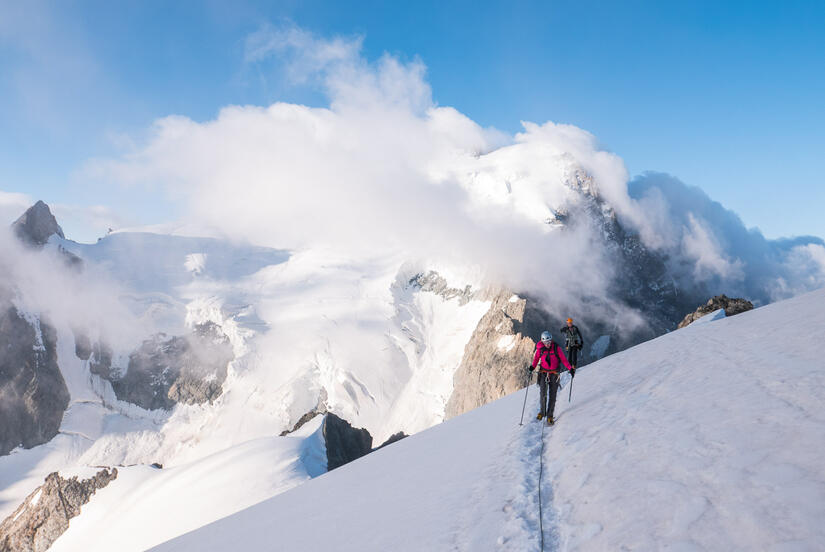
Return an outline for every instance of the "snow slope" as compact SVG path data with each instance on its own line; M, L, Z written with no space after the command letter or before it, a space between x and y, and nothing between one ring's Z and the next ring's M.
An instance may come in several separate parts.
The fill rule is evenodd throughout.
M536 386L531 386L525 427L518 426L524 393L516 393L411 437L264 502L157 547L158 551L250 549L259 550L540 550L538 475L542 464L542 523L546 550L676 549L681 550L813 550L825 543L825 414L822 408L825 397L825 289L735 316L687 327L589 365L575 379L571 404L562 396L557 407L558 424L550 429L535 421Z
M92 501L83 507L82 515L71 521L69 528L50 548L52 552L83 550L88 552L118 550L144 550L163 541L235 512L278 494L326 471L326 451L321 429L322 416L318 416L290 436L257 439L182 466L159 470L148 466L119 467L117 479L96 493Z
M409 284L410 279L423 269L392 258L354 260L328 250L281 251L212 239L125 232L110 235L91 245L79 244L53 236L49 247L62 247L83 258L88 274L104 273L107 282L118 282L120 296L139 319L148 321L147 327L176 334L208 321L218 325L231 341L236 358L229 364L222 394L213 404L177 405L171 410L148 411L117 399L109 383L90 373L89 362L76 357L74 331L67 320L56 320L58 362L72 398L58 435L49 443L0 457L0 520L9 514L52 472L92 474L94 466L127 466L105 492L116 497L117 523L88 506L73 523L68 542L82 542L81 528L101 519L122 532L94 530L102 548L135 533L134 543L156 544L279 493L318 474L317 470L281 469L280 464L294 464L302 454L291 441L272 437L293 426L304 413L320 405L372 433L376 446L396 432L415 433L442 421L465 345L491 302L483 300L452 298ZM229 501L224 491L209 492L210 486L186 488L173 483L217 458L234 457L244 450L253 455L238 465L222 464L210 477L237 489L241 496ZM140 526L160 504L174 504L164 530L146 534ZM451 287L479 286L470 275L442 270ZM234 473L247 474L247 469L256 473L242 479L255 485L255 489L233 483ZM127 364L129 349L116 350L114 363ZM149 336L135 332L132 347ZM162 472L146 467L153 463L164 464ZM173 489L174 500L167 500L166 488ZM204 508L187 508L194 501Z

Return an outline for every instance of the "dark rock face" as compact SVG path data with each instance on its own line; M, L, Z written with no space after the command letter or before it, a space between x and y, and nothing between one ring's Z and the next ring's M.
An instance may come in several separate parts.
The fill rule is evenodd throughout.
M112 371L112 350L104 343L96 342L91 348L90 356L85 360L89 360L89 368L91 373L99 375L105 379L109 380L113 380ZM78 351L78 342L76 340L76 355L80 358L84 358L80 355L85 355L86 352L82 345Z
M611 335L611 346L607 354L622 350L671 331L686 311L708 294L703 287L695 284L690 287L673 279L674 272L685 272L685 267L674 268L667 265L671 261L665 254L649 250L637 234L627 231L612 209L601 199L593 195L586 195L571 215L570 227L585 225L592 227L603 242L596 249L607 250L607 261L614 272L607 296L611 301L634 310L644 317L644 325L630 329L620 316L609 316L613 309L604 298L592 298L592 303L604 312L602 319L614 318L618 321L612 326L603 321L590 320L586 313L571 313L580 329L585 333L585 357L587 343L591 343L601 335Z
M323 426L323 433L326 445L328 470L332 470L369 453L372 449L372 438L368 430L354 428L346 421L333 414L328 413L325 418Z
M677 328L682 328L689 325L696 320L704 316L723 308L726 316L731 316L754 309L753 305L750 301L740 298L730 298L723 294L712 297L706 304L699 307L693 312L689 314L678 324Z
M89 360L92 354L93 350L90 340L86 335L75 331L75 355L82 360Z
M327 459L327 471L332 470L376 450L408 437L405 433L399 432L393 435L375 449L371 449L373 440L368 430L354 427L345 420L332 413L328 413L322 404L318 407L305 413L298 421L292 429L281 432L282 437L294 432L318 415L325 415L322 429L326 445Z
M47 204L39 200L14 222L11 227L14 233L23 244L35 248L42 248L52 235L57 235L61 238L65 238L63 231L52 214ZM83 271L84 264L81 258L62 247L58 245L58 253L67 267L76 271Z
M34 246L42 246L47 242L50 236L56 234L62 238L65 237L61 228L52 214L48 206L43 201L39 201L31 207L12 224L13 231L24 243Z
M70 398L68 390L57 363L56 330L43 321L31 323L24 318L11 303L0 300L0 455L5 455L18 446L29 448L48 442L57 434Z
M56 539L68 529L70 519L80 514L81 508L97 490L104 487L117 477L117 468L103 469L90 479L80 480L76 477L64 479L56 472L49 475L42 486L38 487L0 526L0 552L41 552L47 550Z
M525 384L526 366L532 359L535 342L521 331L525 329L525 316L528 300L521 298L512 301L513 293L507 290L501 290L494 295L489 311L482 317L465 348L462 360L454 375L454 388L446 407L445 415L449 419L522 388Z
M117 398L149 410L170 409L177 403L194 404L211 403L223 392L222 385L227 375L227 364L235 357L228 339L214 323L206 323L196 327L192 335L168 337L162 334L146 341L130 355L127 371L121 374L112 369L112 352L104 345L98 344L94 346L89 366L91 372L110 381Z

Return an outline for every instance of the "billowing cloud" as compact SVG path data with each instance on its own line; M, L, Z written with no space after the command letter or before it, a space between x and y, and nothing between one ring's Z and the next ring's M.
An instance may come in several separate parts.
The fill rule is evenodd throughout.
M650 246L667 253L672 261L672 273L688 288L694 283L704 283L719 292L748 297L759 302L767 302L784 298L809 290L825 286L825 243L821 238L803 236L791 239L767 240L758 229L748 229L737 215L711 199L699 187L689 186L669 175L660 173L647 173L629 182L630 195L637 204L644 207L652 234L648 242Z
M699 280L705 280L709 277L717 276L723 279L740 280L744 278L741 261L726 258L714 236L707 226L694 215L689 212L688 217L689 226L685 228L682 240L682 251L685 257L694 261L694 269L692 275Z
M2 225L0 229L0 300L10 300L20 311L44 317L49 323L61 329L81 332L92 339L104 338L107 343L124 350L132 348L151 331L151 322L147 319L140 319L122 299L126 292L108 275L94 266L86 265L82 271L73 266L55 244L48 244L43 251L24 246L13 234L9 226Z
M185 117L170 116L156 122L147 141L119 159L95 162L88 170L119 182L159 183L186 206L190 220L231 237L273 247L296 249L321 245L360 255L387 254L479 266L495 281L538 292L548 299L587 308L580 298L605 295L614 275L598 229L590 225L567 225L563 230L556 223L590 195L603 199L627 227L638 232L648 247L670 254L677 277L766 294L768 281L749 279L748 272L769 261L783 267L789 250L753 239L737 217L688 187L669 184L665 175L647 175L628 186L628 173L620 157L601 148L593 135L572 125L523 123L524 131L512 137L484 128L456 110L435 104L421 61L404 62L388 54L373 62L361 56L361 38L323 40L299 28L264 28L248 38L245 61L256 64L276 55L284 61L294 82L315 81L329 98L328 108L279 103L268 106L229 106L213 120L201 124Z

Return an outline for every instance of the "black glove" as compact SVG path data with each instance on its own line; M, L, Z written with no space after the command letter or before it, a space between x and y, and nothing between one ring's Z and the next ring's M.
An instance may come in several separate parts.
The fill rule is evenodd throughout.
M534 371L535 367L531 366L528 367L529 372L533 373L532 372Z
M574 367L572 367L569 371L572 379L575 375L575 372L576 368Z

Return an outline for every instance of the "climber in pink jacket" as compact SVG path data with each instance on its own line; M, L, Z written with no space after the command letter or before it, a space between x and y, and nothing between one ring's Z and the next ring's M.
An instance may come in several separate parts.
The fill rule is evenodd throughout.
M537 416L538 421L547 416L547 423L551 426L554 422L554 410L559 379L560 364L564 365L571 374L575 371L569 363L562 348L553 341L552 336L547 330L541 334L541 339L537 344L533 360L530 368L531 372L538 367L539 371L538 381L540 388L540 411ZM547 392L549 386L549 395Z

